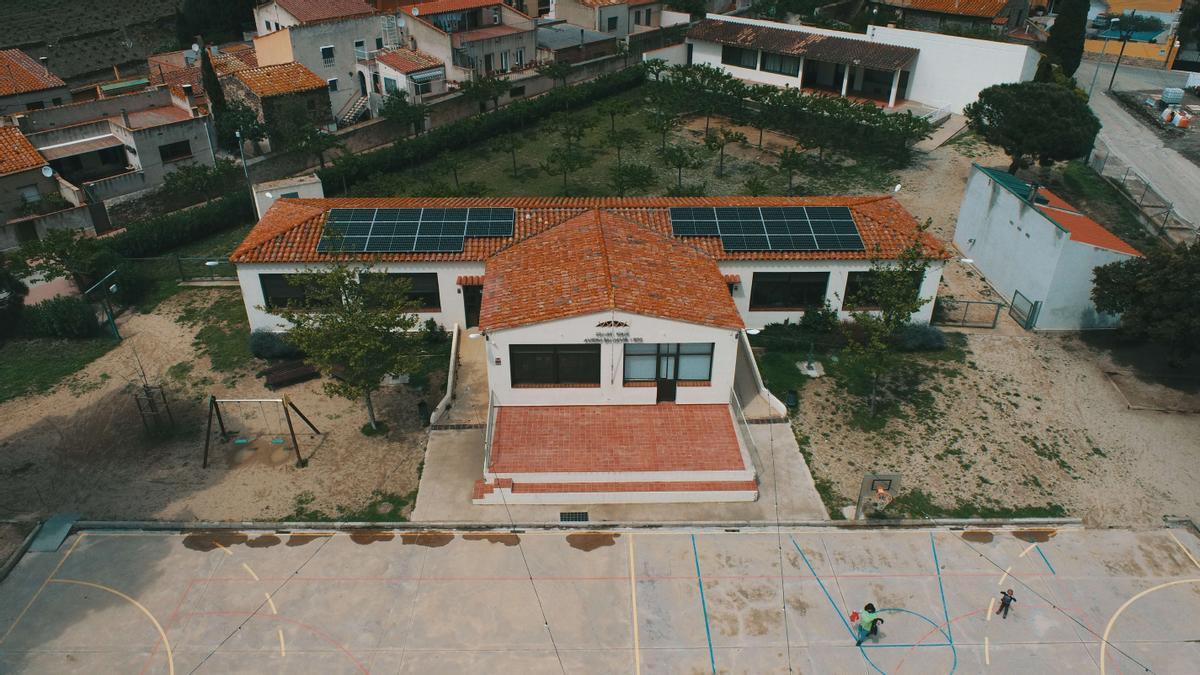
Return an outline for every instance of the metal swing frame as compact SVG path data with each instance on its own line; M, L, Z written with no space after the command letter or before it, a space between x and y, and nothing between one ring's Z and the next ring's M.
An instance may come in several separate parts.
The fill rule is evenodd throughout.
M267 403L276 403L282 407L289 435L291 439L296 459L296 468L304 468L308 463L300 454L299 446L292 419L291 412L295 413L313 433L317 435L321 433L315 426L286 395L279 399L218 399L210 394L202 468L208 467L212 433L213 421L216 420L222 440L227 441L230 435L238 430L228 430L220 410L220 404L250 404L257 403L261 406Z

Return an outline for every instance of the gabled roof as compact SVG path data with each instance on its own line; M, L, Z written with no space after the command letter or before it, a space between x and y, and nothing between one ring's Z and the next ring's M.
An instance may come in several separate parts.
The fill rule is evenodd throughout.
M254 93L261 98L327 88L326 82L303 65L295 62L288 63L264 66L236 71L234 75Z
M17 49L0 50L0 97L66 86L64 81L25 53Z
M402 73L407 74L444 66L443 62L438 58L419 50L404 47L376 53L376 61Z
M7 175L39 167L47 163L37 150L21 132L17 126L0 126L0 176Z
M680 198L649 197L617 198L494 197L480 198L345 198L277 200L230 256L234 263L284 263L347 260L378 260L400 262L482 261L510 245L558 225L592 208L609 210L652 231L669 236L672 232L668 210L674 206L846 206L852 213L865 247L863 251L724 251L719 237L687 237L687 243L716 260L847 260L894 259L918 235L931 259L949 257L944 247L928 232L917 234L918 222L891 196L883 196L789 197L714 197ZM467 237L462 251L370 254L321 253L316 250L330 208L399 208L506 207L515 209L516 221L512 237Z
M644 228L607 210L595 209L582 213L553 228L525 240L487 259L479 324L482 330L494 330L613 310L739 330L744 326L716 262L682 241Z
M963 16L970 16L988 18L999 16L1008 5L1008 0L882 0L882 4L894 7L927 12Z
M302 23L314 22L373 13L375 8L363 0L275 0L276 4L285 10Z
M593 8L621 5L635 6L659 2L661 0L577 0L578 4L588 7Z
M1141 256L1140 252L1095 221L1082 213L1059 196L1044 187L1039 187L1037 193L1039 198L1036 203L1030 203L1032 185L1002 170L983 167L976 165L977 169L1024 202L1031 205L1055 226L1069 233L1070 240L1134 256Z
M857 64L871 69L894 70L907 66L920 53L917 49L873 42L866 40L820 34L786 28L780 28L713 19L706 19L691 27L686 35L689 39L797 56L838 64Z
M435 14L499 5L504 4L502 0L434 0L430 2L425 2L402 8L406 12L414 16L422 17Z

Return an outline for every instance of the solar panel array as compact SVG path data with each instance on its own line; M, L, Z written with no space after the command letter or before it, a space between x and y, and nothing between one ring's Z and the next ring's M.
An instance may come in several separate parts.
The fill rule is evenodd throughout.
M514 231L515 211L511 208L335 208L329 211L323 233L316 249L321 252L364 252L368 253L399 252L462 252L465 237L511 237Z
M725 251L833 251L864 251L864 245L850 210L845 207L800 206L796 207L678 207L669 209L673 233L677 236L720 236Z

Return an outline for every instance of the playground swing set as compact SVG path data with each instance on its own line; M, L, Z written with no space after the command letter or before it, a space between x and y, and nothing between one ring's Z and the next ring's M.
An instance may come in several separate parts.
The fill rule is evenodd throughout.
M217 423L220 441L225 443L231 440L235 446L249 446L263 438L269 438L269 445L286 445L289 439L295 455L295 464L298 469L307 466L307 460L302 457L292 417L293 412L311 431L311 435L318 436L322 434L286 395L278 399L219 399L214 396L209 396L208 416L202 467L208 468L211 441L213 437L213 421ZM266 429L251 429L250 421L254 418L256 412L263 422ZM227 417L231 421L236 419L241 428L237 429L227 426ZM268 410L275 412L277 424L272 424Z

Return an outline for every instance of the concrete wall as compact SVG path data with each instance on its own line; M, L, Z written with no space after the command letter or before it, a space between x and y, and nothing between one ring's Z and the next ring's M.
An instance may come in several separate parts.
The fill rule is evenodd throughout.
M41 173L41 167L36 167L32 169L0 176L0 226L12 219L19 217L25 202L19 189L29 186L34 186L40 195L49 195L60 192L58 186L54 178L45 178ZM6 234L0 234L0 248L8 248L15 244L6 244Z
M257 62L261 66L289 63L295 60L293 56L290 29L285 28L279 31L258 36L253 39Z
M338 78L338 91L329 93L333 115L339 114L349 101L360 96L356 73L357 62L354 45L355 40L362 40L368 51L374 50L375 39L382 36L382 19L378 16L365 16L311 24L297 25L288 29L291 47L291 60L301 63L323 79ZM334 46L334 65L327 68L321 55L321 46ZM261 42L256 38L256 46Z
M483 262L464 261L448 263L379 263L372 266L370 272L385 273L408 272L412 273L433 272L438 274L440 302L442 306L439 311L419 311L418 315L421 321L432 318L445 328L457 323L466 326L465 310L461 288L456 284L459 275L481 275L485 272ZM258 274L290 274L312 269L321 269L322 265L300 264L238 264L238 276L251 330L286 330L287 326L280 318L263 310L264 299Z
M50 109L26 112L19 121L19 125L23 132L30 133L91 121L106 117L120 117L122 109L132 112L173 105L171 93L165 85L156 88L114 97L81 102Z
M648 343L714 343L714 349L711 381L707 386L678 386L677 402L683 404L706 403L728 404L733 383L736 361L738 331L620 312L605 312L490 332L487 336L487 355L489 387L496 395L496 401L502 405L545 405L654 404L657 394L655 386L625 386L623 379L624 344L620 343L601 343L601 385L596 387L558 386L512 387L509 366L509 346L524 344L583 344L589 339L595 339L598 333L627 332L632 340ZM629 329L598 328L596 324L614 319L629 324Z
M196 165L212 166L216 163L210 140L209 117L186 120L166 125L135 130L133 134L133 144L138 153L138 165L146 174L146 179L151 186L156 186L162 182L166 174L181 166ZM189 142L192 156L164 163L159 152L161 146L185 140Z
M582 5L576 0L556 0L553 9L553 14L556 18L565 20L571 24L594 30L605 32L596 19L597 13L595 9Z
M1094 269L1105 264L1127 260L1134 256L1070 240L1059 258L1046 300L1037 317L1035 328L1039 330L1077 330L1115 328L1121 323L1119 315L1101 313L1096 310L1091 297L1094 279Z
M324 198L323 186L319 178L314 175L306 175L291 179L255 184L253 190L257 217L261 218L274 202L286 195L295 193L294 198Z
M948 105L953 112L961 113L963 107L976 100L981 90L996 84L1029 81L1035 74L1039 57L1036 51L1027 46L878 26L870 26L866 36L874 42L917 48L920 52L911 69L908 86L907 98L933 106Z
M71 103L71 95L67 86L36 91L23 93L0 97L0 115L3 115L26 112L30 103L41 104L44 109Z
M101 202L149 189L158 185L148 180L144 171L134 170L94 181L85 182L83 186L90 199Z
M274 2L271 2L254 8L255 29L260 36L289 26L300 24L298 19ZM266 22L270 22L269 27Z
M38 239L44 238L49 231L57 229L94 231L91 213L87 206L78 206L39 216L32 216L0 226L0 250L15 248L19 246L16 235L19 228L27 231L31 229L36 235Z

